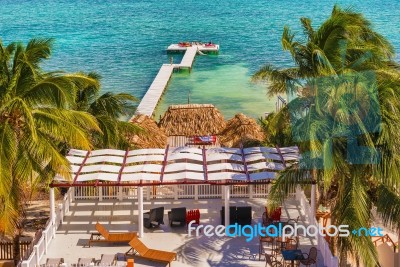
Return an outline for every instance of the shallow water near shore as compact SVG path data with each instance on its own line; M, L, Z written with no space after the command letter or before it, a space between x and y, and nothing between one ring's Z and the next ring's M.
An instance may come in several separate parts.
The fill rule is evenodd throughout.
M175 0L164 2L153 0L141 1L135 0L109 1L65 0L55 1L23 0L19 1L1 0L0 37L5 44L17 40L26 41L34 37L55 38L54 54L44 67L49 70L80 71L95 71L103 75L102 84L103 91L126 92L132 93L140 99L145 93L162 64L169 62L169 55L164 51L169 44L189 40L213 41L222 45L219 55L197 56L192 73L174 73L169 85L156 112L157 117L171 104L187 103L189 93L191 103L211 103L216 105L227 119L239 112L258 118L267 112L275 109L275 98L269 99L266 95L265 86L250 83L250 76L264 64L269 63L280 66L289 66L291 62L288 54L282 51L280 40L284 24L289 25L297 34L301 34L299 18L304 16L311 17L315 28L328 17L334 4L338 3L343 7L351 6L356 10L364 13L372 22L375 28L392 42L398 53L400 49L400 28L397 24L400 20L400 2L396 0L387 0L383 6L379 0L353 1L348 0L300 1L289 0L277 1L267 1L251 0L246 1L228 0L179 1ZM175 63L180 61L180 55L173 55Z

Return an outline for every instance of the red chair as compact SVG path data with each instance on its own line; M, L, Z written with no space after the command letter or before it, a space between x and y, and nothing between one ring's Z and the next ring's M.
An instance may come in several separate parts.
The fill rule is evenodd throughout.
M197 208L196 210L190 210L187 212L186 219L186 224L188 225L190 222L195 221L195 224L200 224L200 212Z
M281 207L280 207L276 209L271 213L270 218L275 222L277 222L281 220L281 216L282 210L281 212Z

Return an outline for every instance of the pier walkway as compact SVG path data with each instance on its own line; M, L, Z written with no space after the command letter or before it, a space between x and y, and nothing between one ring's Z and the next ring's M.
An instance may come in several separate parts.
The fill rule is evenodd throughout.
M141 114L151 117L165 89L166 88L174 70L175 69L189 68L191 70L196 54L200 51L208 52L211 51L219 51L219 45L211 46L213 47L202 45L195 45L187 47L183 47L173 44L168 47L167 51L186 51L182 59L180 64L163 64L155 78L144 96L138 106L135 113L131 119L132 120L136 115Z

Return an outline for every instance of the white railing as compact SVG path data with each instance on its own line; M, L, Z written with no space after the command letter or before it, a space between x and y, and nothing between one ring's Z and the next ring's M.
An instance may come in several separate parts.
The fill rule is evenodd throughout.
M223 198L222 186L218 185L198 184L200 185L186 184L180 185L172 185L152 186L150 185L145 187L145 195L149 199L196 199ZM137 191L136 187L125 187L112 186L108 187L77 187L72 189L71 194L71 199L96 199L100 200L107 199L137 199ZM261 184L247 185L237 185L233 184L231 187L231 197L236 198L259 197L267 197L269 190L269 184Z
M69 208L73 198L74 191L71 187L65 195L62 202L56 210L55 222L49 221L46 227L42 232L42 235L35 245L33 250L31 254L27 260L22 261L21 267L32 267L39 266L42 258L46 254L52 239L55 237L56 230L62 222L65 215L69 212Z
M337 267L339 266L337 257L333 256L328 243L323 236L319 233L318 232L317 239L317 246L319 251L322 255L325 267ZM303 190L302 190L298 187L296 190L295 195L296 199L300 204L301 210L305 213L306 219L309 223L311 225L319 226L316 219L313 215L310 204Z

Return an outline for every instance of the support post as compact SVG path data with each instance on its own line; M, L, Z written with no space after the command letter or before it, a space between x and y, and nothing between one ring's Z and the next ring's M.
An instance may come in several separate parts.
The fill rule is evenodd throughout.
M249 194L249 198L252 199L253 199L253 196L254 186L255 185L251 184L248 186Z
M50 199L50 216L51 224L54 225L55 223L55 194L54 190L55 190L54 188L50 188L50 193L49 191Z
M121 201L123 200L123 188L124 187L120 186L118 188L118 200Z
M198 200L198 187L197 183L194 187L194 199L197 200Z
M36 253L35 257L36 255L36 266L40 266L40 258L39 251L39 247L40 246L36 245L34 247Z
M149 201L150 201L151 197L151 188L152 187L148 186L146 188L146 200Z
M144 236L143 221L143 188L142 186L138 186L137 188L138 192L137 191L138 199L138 233L140 238L142 238Z
M178 185L173 185L174 199L174 200L178 200Z
M102 201L103 199L103 189L100 185L98 188L98 191L99 201Z
M311 210L310 215L311 213L312 218L310 218L310 223L314 223L315 222L315 218L316 214L315 215L316 209L316 202L315 204L316 198L316 186L315 182L312 183L311 194Z
M229 226L230 222L230 210L229 206L230 198L230 187L229 185L225 185L224 188L224 206L225 212L224 216L225 224L226 227Z
M398 236L397 251L397 257L398 255L397 262L397 266L400 266L400 227L398 230Z

